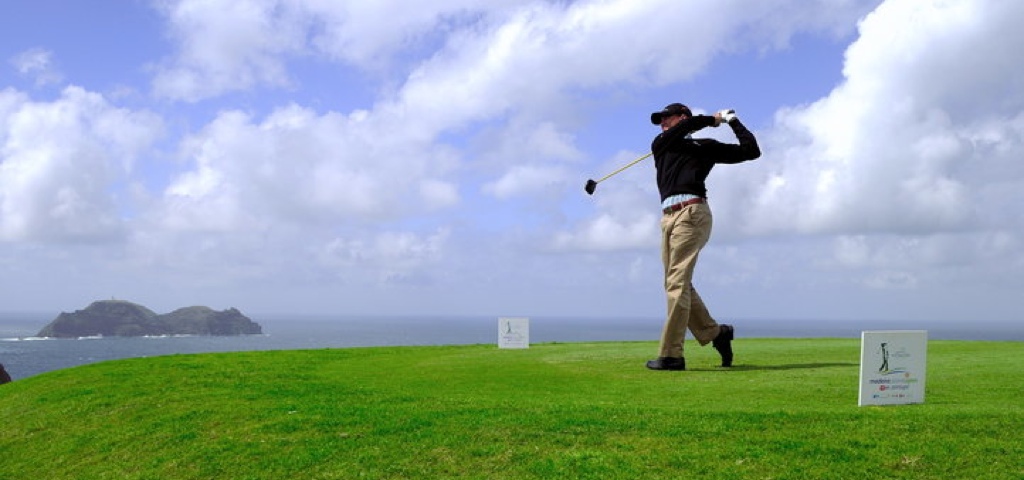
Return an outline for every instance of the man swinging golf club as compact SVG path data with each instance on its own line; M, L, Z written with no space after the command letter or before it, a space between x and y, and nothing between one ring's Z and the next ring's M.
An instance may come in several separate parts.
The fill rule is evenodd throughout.
M733 110L723 110L711 116L693 115L687 106L674 102L660 111L651 114L651 122L663 130L651 143L663 213L661 221L662 239L661 245L667 300L667 316L660 343L658 358L647 362L647 368L655 370L684 370L683 341L687 328L702 346L712 343L721 356L723 367L731 367L733 361L732 340L734 336L734 326L717 323L712 317L692 284L694 269L700 251L708 241L712 227L712 214L707 202L705 180L715 164L734 164L758 158L761 153L755 137L739 120ZM729 124L740 144L729 144L710 139L693 139L691 133L709 126L716 127L723 123Z

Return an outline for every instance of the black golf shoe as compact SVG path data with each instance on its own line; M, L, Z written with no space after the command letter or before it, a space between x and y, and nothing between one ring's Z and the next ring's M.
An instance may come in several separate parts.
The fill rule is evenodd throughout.
M646 362L646 368L653 370L667 370L680 371L685 370L685 359L680 357L658 357L657 359Z
M714 348L718 351L722 358L722 367L731 367L733 362L733 352L731 343L734 338L734 326L724 324L720 326L720 333L712 342Z

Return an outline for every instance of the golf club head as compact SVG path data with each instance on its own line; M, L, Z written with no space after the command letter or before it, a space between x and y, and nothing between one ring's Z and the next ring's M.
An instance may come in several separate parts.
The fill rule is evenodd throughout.
M597 184L598 183L591 179L589 179L586 184L585 186L585 190L588 194L593 195L597 185Z

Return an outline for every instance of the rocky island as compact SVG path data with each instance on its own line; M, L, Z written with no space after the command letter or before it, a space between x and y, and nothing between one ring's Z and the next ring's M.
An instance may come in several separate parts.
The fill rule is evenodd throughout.
M250 319L234 308L221 311L216 311L204 306L196 306L177 309L170 313L160 315L141 305L119 300L95 301L85 309L70 313L62 312L38 333L38 337L73 338L95 336L127 336L194 335L237 335L262 334L261 326Z

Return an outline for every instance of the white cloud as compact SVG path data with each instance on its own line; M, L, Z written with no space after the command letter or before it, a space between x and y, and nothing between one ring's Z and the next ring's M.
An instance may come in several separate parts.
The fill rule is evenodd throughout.
M382 142L381 128L363 115L344 116L334 113L320 114L294 105L276 110L260 123L238 111L223 112L208 126L185 141L182 157L195 167L176 177L165 191L164 224L175 229L187 229L235 231L245 229L265 230L279 223L318 225L349 219L383 221L411 216L455 205L459 200L457 190L447 176L455 160L447 149L393 135L391 141Z
M520 195L527 195L532 192L545 191L550 191L552 186L561 186L568 182L572 177L570 173L563 168L552 167L537 165L512 166L499 180L483 185L483 191L501 199L506 199Z
M598 183L592 196L587 196L584 192L585 181L581 179L570 188L573 196L585 196L592 204L592 213L583 220L553 233L551 245L556 251L575 252L627 250L656 251L660 240L660 220L663 214L658 207L658 192L655 184L653 160L649 157L637 162L644 154L622 151L613 156L601 166L599 171L605 175L618 172ZM593 181L602 178L595 175Z
M0 238L7 240L77 241L102 239L119 234L123 225L119 206L127 200L118 188L135 161L161 135L162 123L152 114L113 107L101 96L76 87L67 87L59 98L51 102L34 102L12 90L0 91L0 232Z
M393 231L355 237L337 237L327 242L319 253L319 261L344 279L369 272L380 283L405 283L411 279L421 281L433 275L445 253L451 232L446 228L441 228L426 234Z
M744 3L696 2L683 9L671 0L636 2L626 0L581 2L452 0L426 3L403 0L356 2L253 0L226 1L166 0L158 4L168 21L179 51L156 66L155 92L171 98L193 101L259 86L288 86L294 82L287 72L288 61L313 56L333 59L360 69L373 69L401 60L415 67L400 96L397 111L432 113L444 108L455 123L501 113L510 107L531 104L536 108L552 102L566 85L596 87L625 82L665 84L687 78L700 71L714 55L723 51L784 48L793 34L806 29L840 32L870 7L870 2L819 2L822 6L809 6L807 1L788 0L753 6ZM703 39L682 49L672 39L683 27L690 37Z
M63 76L53 61L53 52L42 48L32 48L18 54L11 58L10 63L21 75L33 78L34 83L38 87L56 84L63 80Z
M258 85L287 86L291 81L285 62L286 56L301 54L305 45L305 13L295 7L289 2L271 2L256 0L183 0L159 2L158 6L168 18L172 37L180 43L178 56L155 67L154 90L158 95L181 100L194 101L230 91L248 89Z
M976 200L979 193L991 191L988 178L1019 184L1024 180L1024 169L1011 167L1004 158L991 158L994 141L1005 151L1024 152L1020 119L1024 98L1024 67L1010 62L1012 45L1024 44L1024 37L1013 19L1024 13L1024 5L1008 2L934 2L887 2L860 23L861 36L848 48L844 72L846 80L827 97L807 106L780 110L775 128L764 136L768 144L763 162L772 166L759 195L751 200L751 230L763 232L854 233L858 232L929 233L977 228L979 219L991 213ZM793 214L781 217L771 214L784 204ZM989 192L1000 205L1007 200ZM995 170L1009 177L993 177Z
M498 179L484 184L481 190L500 199L508 199L519 196L542 197L551 202L563 194L568 183L575 180L575 174L565 165L576 162L584 156L574 144L574 138L550 122L543 122L538 125L529 125L520 120L515 120L499 131L492 131L480 136L480 154L473 162L488 171L504 171Z
M310 57L327 58L357 68L375 70L392 64L391 58L406 51L430 55L431 48L424 52L421 45L443 40L444 36L474 24L490 12L526 2L512 1L453 0L428 3L394 0L367 2L341 2L318 0L216 0L164 0L157 5L168 20L172 36L178 43L178 53L155 66L154 88L158 95L180 100L197 101L234 91L263 86L288 87L296 81L288 72L288 61Z
M648 213L640 215L618 216L608 213L603 213L586 221L576 233L561 232L555 235L554 242L554 247L560 250L569 251L605 251L656 247L660 235L658 222L660 215L653 213Z
M389 63L391 57L408 50L417 51L422 50L419 44L441 41L446 36L473 25L491 12L504 10L514 6L530 3L522 0L453 0L433 1L428 4L407 0L383 0L371 2L337 2L326 0L309 0L300 2L308 13L317 19L311 30L310 44L317 51L329 57L363 68L374 68Z

